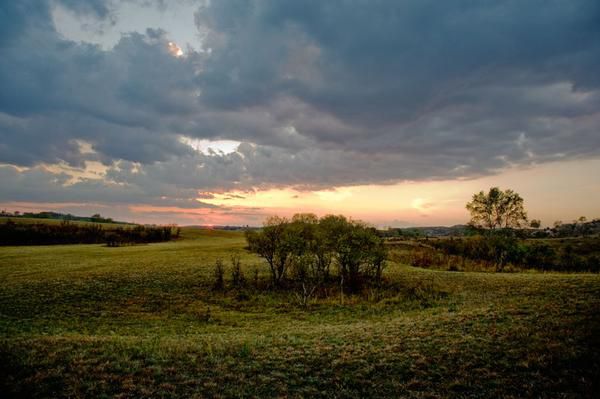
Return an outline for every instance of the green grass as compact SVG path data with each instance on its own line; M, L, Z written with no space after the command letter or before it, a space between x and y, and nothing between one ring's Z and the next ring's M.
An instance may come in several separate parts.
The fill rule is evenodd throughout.
M297 305L290 293L263 290L268 280L267 268L260 259L243 251L244 237L239 233L184 228L181 241L116 248L94 245L0 247L0 392L7 397L380 397L593 397L600 388L600 276L591 274L493 273L458 273L418 269L392 263L386 270L387 287L378 295L370 293L346 299L342 307L335 292L304 310ZM241 291L212 292L212 274L215 258L224 258L226 267L230 253L240 252L249 287ZM259 289L251 282L254 269L259 267Z

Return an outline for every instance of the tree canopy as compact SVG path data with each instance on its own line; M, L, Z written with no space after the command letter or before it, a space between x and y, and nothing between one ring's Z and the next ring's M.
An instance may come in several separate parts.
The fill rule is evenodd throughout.
M471 214L471 219L469 224L475 227L493 230L500 228L518 228L524 225L527 221L527 214L524 208L524 200L519 194L510 189L504 191L497 187L492 187L487 194L483 191L473 195L472 201L465 205Z

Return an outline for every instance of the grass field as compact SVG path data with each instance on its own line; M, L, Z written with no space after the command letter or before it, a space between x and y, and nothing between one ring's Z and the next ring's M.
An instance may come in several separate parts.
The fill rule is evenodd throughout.
M595 274L491 273L461 273L418 269L393 263L385 271L387 287L382 294L347 298L343 306L336 295L318 301L306 310L298 306L290 293L269 291L261 287L268 282L267 268L260 259L243 251L244 239L241 233L185 229L181 241L114 248L96 245L0 247L0 396L13 397L447 397L597 397L600 388L600 276ZM232 252L240 253L249 287L214 293L211 288L214 260L221 256L226 262ZM260 270L258 287L252 282L255 269Z

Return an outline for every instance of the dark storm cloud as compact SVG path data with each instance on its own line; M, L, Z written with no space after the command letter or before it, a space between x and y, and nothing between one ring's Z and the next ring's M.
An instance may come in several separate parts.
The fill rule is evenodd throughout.
M501 85L531 86L566 81L581 91L595 90L600 82L596 71L600 69L600 3L593 1L544 1L450 2L428 1L323 2L319 1L288 2L274 1L219 2L197 14L198 27L207 26L214 32L207 46L213 46L216 54L207 60L206 73L201 76L205 87L203 100L215 106L233 108L271 101L278 96L292 96L341 121L361 128L363 136L369 136L374 128L386 128L394 131L400 140L408 133L403 125L449 107L477 105L489 94L484 92L476 98L463 97L465 90ZM321 134L321 126L308 126L300 132L316 138L347 140L347 132ZM487 118L487 114L473 114L473 118Z
M21 194L12 197L36 199L34 182L46 179L52 187L38 185L58 197L85 195L116 202L173 197L175 201L197 197L197 192L276 186L314 187L475 176L494 173L505 167L565 159L597 157L600 153L600 3L594 0L460 1L214 1L199 7L195 19L204 51L186 50L186 56L177 58L168 52L169 32L155 26L142 33L128 33L111 49L64 39L53 26L50 1L28 0L0 4L0 163L32 167L28 172L8 171L2 177L4 186ZM48 172L40 173L36 165L64 162L80 168L93 159L110 167L104 181L87 181L65 186L65 180ZM77 15L111 21L119 16L117 2L63 0L59 2ZM237 140L243 143L235 154L202 154L181 142L181 137ZM32 191L16 190L20 174L26 175ZM89 143L94 151L82 151L82 142ZM166 8L168 2L148 2Z

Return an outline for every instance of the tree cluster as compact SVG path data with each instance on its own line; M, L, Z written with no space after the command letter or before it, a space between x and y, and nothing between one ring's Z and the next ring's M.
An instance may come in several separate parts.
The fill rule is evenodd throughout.
M570 223L564 223L561 221L554 222L554 226L552 228L548 228L540 232L540 236L544 237L580 237L591 236L600 234L600 219L594 219L589 222L585 216L582 216Z
M174 235L171 227L137 225L129 228L118 227L109 229L97 224L74 223L65 221L56 224L48 223L18 223L8 220L0 225L0 245L43 245L66 244L82 244L105 243L109 246L119 246L125 244L159 242L171 240Z
M435 241L434 246L438 249L449 255L456 255L470 259L484 262L489 265L494 267L497 271L502 271L507 264L520 264L523 257L523 247L517 237L508 231L503 231L492 234L482 235L471 237Z
M464 258L476 263L481 263L487 268L492 268L498 271L503 271L509 265L517 268L536 269L548 271L585 271L596 272L600 271L600 238L592 237L575 241L568 240L564 242L539 240L524 240L506 230L496 233L476 236L436 240L430 241L432 248L429 253L424 249L419 250L411 260L411 265L423 267L442 266L457 266L464 263ZM437 251L444 256L437 256Z
M265 259L270 269L272 284L277 287L283 286L286 282L296 286L299 292L299 299L303 302L308 301L322 284L337 280L342 290L345 288L351 292L356 292L365 283L379 284L385 264L386 252L383 241L377 234L376 230L360 222L352 220L340 215L330 215L319 218L313 214L296 214L290 219L275 216L267 219L262 229L257 231L246 230L248 249Z
M175 233L173 227L169 226L149 226L137 225L132 228L125 228L119 227L114 229L106 230L104 239L108 246L118 246L126 244L144 243L163 242L169 241L173 238L177 238L180 233L180 229L175 227Z
M0 217L21 218L27 219L28 218L73 221L80 221L98 223L132 224L133 223L128 223L116 221L111 218L104 217L99 214L95 214L91 216L79 216L50 211L34 212L24 212L22 213L18 211L12 212L7 212L5 209L0 212Z

